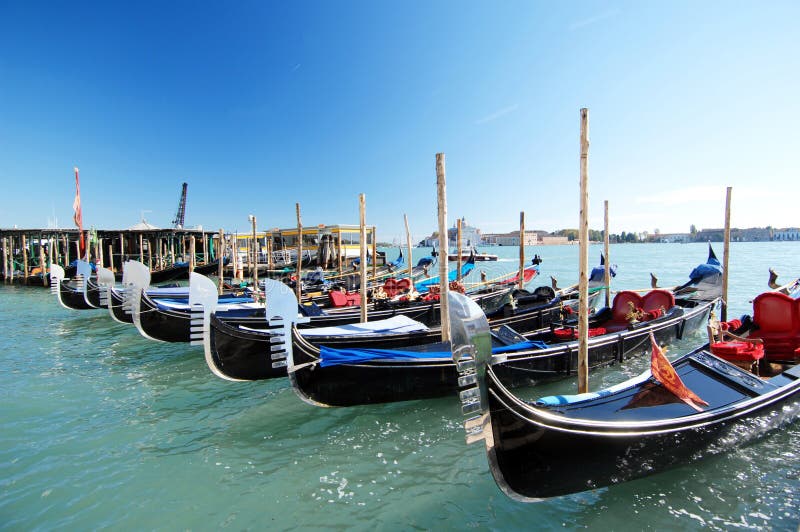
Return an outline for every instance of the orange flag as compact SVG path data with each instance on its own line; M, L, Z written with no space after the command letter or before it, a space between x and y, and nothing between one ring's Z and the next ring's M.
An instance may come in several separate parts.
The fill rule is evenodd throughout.
M651 372L654 378L658 380L662 385L666 389L693 408L699 412L703 410L699 405L708 406L708 403L701 399L696 394L686 387L669 361L655 340L653 333L651 331L650 338L652 347L651 368Z

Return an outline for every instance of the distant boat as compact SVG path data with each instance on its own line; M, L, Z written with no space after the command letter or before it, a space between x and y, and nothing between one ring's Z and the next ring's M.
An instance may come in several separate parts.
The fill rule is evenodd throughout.
M474 247L471 247L467 249L462 249L460 253L462 261L467 261L472 255L475 261L497 261L498 257L497 255L480 252ZM459 254L456 250L448 254L448 259L453 261L458 260Z

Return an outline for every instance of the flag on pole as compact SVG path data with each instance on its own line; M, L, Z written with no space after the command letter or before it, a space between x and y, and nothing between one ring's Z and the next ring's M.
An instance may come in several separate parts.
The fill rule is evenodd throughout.
M696 394L686 387L669 361L655 340L653 333L651 331L650 338L652 347L651 368L652 376L660 382L664 388L699 412L703 410L699 405L708 406L708 403L700 398Z
M76 184L76 194L73 205L74 213L73 219L75 224L79 230L79 242L80 258L84 258L86 248L82 225L82 213L80 195L79 173L79 169L76 167L74 168Z

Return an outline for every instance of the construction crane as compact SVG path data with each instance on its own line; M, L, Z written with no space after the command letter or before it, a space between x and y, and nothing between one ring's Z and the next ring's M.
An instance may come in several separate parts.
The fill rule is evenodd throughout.
M177 211L174 219L172 225L174 229L180 229L184 227L185 213L187 190L188 185L185 181L182 185L182 191Z

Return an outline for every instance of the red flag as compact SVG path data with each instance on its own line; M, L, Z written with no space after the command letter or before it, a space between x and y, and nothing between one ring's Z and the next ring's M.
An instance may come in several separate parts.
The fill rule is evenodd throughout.
M76 194L73 205L74 213L73 221L79 230L79 243L80 257L84 257L86 248L82 226L82 213L80 195L79 170L76 166L74 169L75 173L76 187Z
M662 385L666 389L693 408L699 412L703 409L699 405L708 406L708 403L701 399L696 394L686 387L669 361L655 340L653 333L651 331L650 338L652 347L651 368L651 373Z

